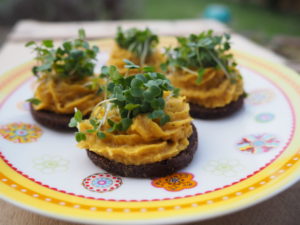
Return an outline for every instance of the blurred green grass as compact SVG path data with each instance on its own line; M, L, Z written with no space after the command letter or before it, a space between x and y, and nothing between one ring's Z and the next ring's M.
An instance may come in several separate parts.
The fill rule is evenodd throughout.
M265 35L269 37L283 34L287 35L300 36L300 15L276 12L264 7L257 5L248 3L244 3L244 1L237 2L231 1L193 0L143 0L140 11L131 15L131 19L173 19L196 18L200 18L206 6L210 4L224 4L230 9L232 16L232 22L229 24L234 30L242 32L251 32L253 31ZM130 15L128 15L129 19Z

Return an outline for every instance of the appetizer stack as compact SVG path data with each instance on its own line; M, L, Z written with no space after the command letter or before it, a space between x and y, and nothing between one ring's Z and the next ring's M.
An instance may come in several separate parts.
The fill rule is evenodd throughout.
M237 68L230 50L229 35L217 36L210 31L178 38L178 45L173 48L166 48L164 54L156 47L160 39L148 29L140 30L134 28L124 31L119 28L115 39L115 43L107 66L103 66L99 75L94 74L95 61L98 48L93 45L92 49L85 40L84 30L79 31L79 38L72 41L64 42L62 46L54 50L52 41L44 41L40 47L32 41L26 45L33 46L37 54L36 60L41 64L33 68L33 72L38 78L38 85L34 98L30 99L32 116L39 122L51 128L66 128L66 121L70 120L69 127L78 129L75 135L79 148L86 149L88 157L96 165L111 173L123 176L134 177L158 177L168 175L187 166L191 161L197 148L198 140L196 127L192 124L191 114L195 118L210 119L228 116L242 107L245 94L243 87L243 80ZM75 109L75 115L70 119L71 115ZM159 72L165 71L166 75Z
M228 52L230 48L229 35L218 36L214 35L212 31L207 31L198 35L192 34L187 38L183 37L177 38L178 46L172 49L167 49L167 60L163 67L168 73L171 81L173 85L181 89L181 94L186 96L191 108L190 112L193 117L205 119L215 119L230 115L242 107L244 97L243 80L239 72L236 67L237 65L233 59L233 55Z
M125 66L124 59L129 60L135 64L143 67L148 65L154 67L156 71L159 71L161 62L162 63L164 59L163 54L156 48L159 41L158 36L152 33L150 29L141 30L134 28L129 29L124 31L119 26L115 40L115 45L113 49L107 64L110 65L116 65L119 69L120 73L124 74L127 70L123 67Z
M45 40L39 45L34 42L28 42L25 46L31 47L36 54L35 58L38 65L33 67L32 72L37 78L37 87L34 94L34 97L28 100L31 104L31 113L36 121L50 128L62 130L69 130L68 123L73 115L75 107L82 111L83 115L88 116L91 112L94 106L103 98L99 90L102 81L94 75L95 59L99 50L97 46L90 47L85 40L85 34L84 30L79 30L79 38L71 41L65 41L59 48L54 48L53 41L49 40Z
M76 135L80 148L87 149L89 158L97 165L109 172L123 176L138 177L154 177L168 175L186 166L192 159L197 146L197 132L191 123L192 119L189 114L189 106L184 97L178 95L178 89L173 87L163 74L141 69L137 74L126 77L121 75L114 66L102 68L102 76L106 76L108 82L106 92L107 98L96 105L89 120L83 120L80 111L76 111L75 115L71 122L70 126L76 126L79 131ZM140 69L137 65L130 64L129 68Z

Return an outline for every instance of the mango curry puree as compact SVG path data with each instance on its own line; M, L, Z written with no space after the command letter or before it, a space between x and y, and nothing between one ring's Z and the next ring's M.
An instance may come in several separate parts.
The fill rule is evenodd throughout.
M123 61L123 59L127 59L131 61L137 65L140 65L140 59L137 57L131 52L126 49L120 48L116 43L109 58L107 65L115 65L118 69L121 74L125 74L128 70L128 69L123 67L126 65ZM155 71L160 71L160 65L165 59L163 55L157 50L155 50L150 56L146 58L146 65L148 65L154 67ZM133 69L131 72L134 71Z
M172 97L168 99L165 92L166 105L165 112L170 116L171 121L160 127L158 123L148 118L146 114L141 114L134 118L132 124L127 131L119 133L106 133L106 137L102 139L99 138L94 134L86 133L86 140L82 141L77 145L81 148L88 149L106 158L128 165L138 165L152 163L161 161L177 155L182 151L186 149L189 144L188 138L192 133L191 118L189 115L189 106L186 102L184 97ZM84 132L92 127L88 121L85 120L79 124L79 131ZM103 107L97 107L92 115L92 116L100 118L104 115L104 111ZM119 119L117 111L113 108L109 113L109 117L115 121ZM109 126L106 122L103 127L105 131Z
M188 101L192 103L201 105L208 108L222 107L232 102L237 100L244 92L243 87L243 79L238 78L236 82L230 81L222 70L217 70L213 68L207 68L200 84L196 84L197 75L188 72L182 71L175 71L172 75L168 77L171 81L174 86L181 89L180 93L186 97Z
M94 78L86 78L80 81L72 82L66 79L54 79L40 78L34 97L42 101L39 105L34 105L35 110L48 110L60 114L74 114L74 107L76 107L85 115L90 113L95 105L102 100L100 96L96 95L96 90L92 90L84 85Z

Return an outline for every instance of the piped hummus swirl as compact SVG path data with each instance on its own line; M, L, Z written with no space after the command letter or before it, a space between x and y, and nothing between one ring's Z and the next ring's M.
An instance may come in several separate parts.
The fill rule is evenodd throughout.
M157 162L170 158L177 155L182 151L186 149L189 144L188 138L190 137L192 133L191 118L189 114L189 106L184 97L171 97L166 101L166 105L164 110L171 118L169 122L162 126L160 126L154 121L148 118L146 114L141 114L134 118L132 124L129 129L123 132L115 133L106 133L106 139L100 139L94 134L90 134L86 131L93 128L92 127L88 120L83 120L78 126L80 132L86 132L86 139L78 143L79 148L88 149L111 160L113 160L128 165L139 165ZM99 106L94 113L101 117L104 112ZM118 117L115 110L110 110L110 117ZM104 124L104 126L108 126L108 124Z
M91 112L94 105L102 99L97 93L100 88L100 84L102 81L95 76L94 71L96 63L96 57L99 51L97 46L91 46L86 40L85 30L79 28L78 33L78 37L75 39L64 41L60 46L56 46L52 40L43 40L40 44L33 41L28 42L25 46L31 48L36 54L36 64L32 69L33 74L38 78L36 91L33 98L26 100L32 103L32 105L36 111L41 110L47 110L59 114L73 114L75 107L80 110L81 110L83 115L89 114Z
M127 68L125 68L125 63L122 59L127 59L138 65L141 65L140 59L131 52L126 49L119 47L116 43L112 50L110 57L107 63L107 65L115 65L118 69L121 74L125 74L127 72ZM160 71L160 64L165 60L165 56L157 50L154 50L151 54L151 55L146 58L145 65L152 66L155 70L156 71ZM133 73L134 70L130 71Z
M92 110L95 104L100 101L102 97L96 95L96 90L92 90L84 85L93 79L92 77L88 77L82 80L74 82L70 82L66 79L52 79L42 78L40 79L36 90L34 95L37 99L41 100L41 103L33 106L36 110L48 110L60 114L72 114L75 107L82 111L83 115L89 114Z
M243 86L243 80L238 78L235 82L231 82L228 78L227 80L225 73L221 70L218 70L214 68L207 68L204 73L203 78L200 84L196 84L197 75L184 71L180 70L173 73L169 78L173 85L181 89L181 94L187 97L187 101L192 103L201 105L205 107L210 108L223 107L231 102L235 101L244 93Z

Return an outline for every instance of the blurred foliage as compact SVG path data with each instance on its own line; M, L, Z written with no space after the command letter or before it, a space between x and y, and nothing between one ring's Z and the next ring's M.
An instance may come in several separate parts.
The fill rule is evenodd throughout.
M255 32L262 36L268 37L279 34L296 35L300 35L300 0L0 0L0 25L11 25L21 19L33 19L45 21L75 21L90 20L113 19L171 19L200 18L205 8L210 4L224 4L230 9L232 16L232 21L230 25L232 28L240 32L251 33ZM254 33L253 36L258 36Z
M123 13L129 10L125 8L125 1L119 0L0 0L0 24L4 25L8 25L13 24L17 21L21 19L33 19L45 21L77 21L88 20L111 19L119 19L123 18Z
M209 4L225 4L230 9L232 16L232 22L229 26L238 31L253 31L270 36L278 34L300 35L300 15L295 12L291 13L285 11L275 10L269 5L269 1L254 1L245 1L221 0L217 1L211 0L143 0L143 10L138 11L135 15L131 16L132 19L149 19L147 18L156 19L169 19L192 18L201 17L204 10ZM260 4L256 2L262 2Z

